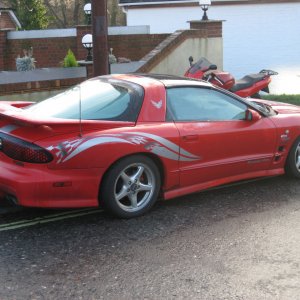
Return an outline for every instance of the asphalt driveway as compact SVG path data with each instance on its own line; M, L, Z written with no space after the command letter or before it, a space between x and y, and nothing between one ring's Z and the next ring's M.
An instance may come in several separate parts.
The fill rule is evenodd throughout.
M130 220L117 220L100 210L54 211L30 209L20 210L0 209L0 299L191 299L213 300L220 299L300 299L300 181L277 177L222 189L200 193L160 203L146 216Z

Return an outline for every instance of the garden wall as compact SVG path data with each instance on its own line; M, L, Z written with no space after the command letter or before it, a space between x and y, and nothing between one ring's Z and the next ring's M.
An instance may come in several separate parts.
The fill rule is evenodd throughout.
M23 49L28 49L32 46L37 68L59 67L65 56L69 48L73 51L78 60L84 60L87 53L82 45L81 40L84 35L91 32L91 26L79 26L72 29L52 30L4 32L0 31L0 70L15 70L15 60L19 55L23 56ZM113 52L116 57L125 57L135 61L139 60L147 54L169 35L167 34L153 34L141 33L136 34L137 30L132 30L130 34L124 34L127 32L120 34L114 33L108 36L108 40L109 48L114 48Z
M91 31L91 26L79 26L72 29L53 30L0 32L0 95L24 92L32 92L45 89L62 88L75 84L91 76L92 64L88 65L86 70L83 66L84 74L77 68L80 73L75 76L75 70L70 70L72 76L62 76L61 72L65 68L58 68L53 75L53 69L60 66L69 48L73 51L78 60L84 60L87 54L81 42L83 36ZM116 57L125 57L135 61L129 64L111 64L112 73L121 73L136 72L172 74L182 76L189 66L188 58L191 54L197 59L202 56L212 60L222 68L223 62L223 56L222 21L210 21L190 21L190 30L179 30L172 34L149 34L148 29L137 32L131 28L126 27L126 33L117 31L108 35L109 48L114 48L113 52ZM32 47L37 69L32 71L32 75L28 72L23 73L15 72L15 60L17 56L22 54L22 49L28 49ZM40 75L35 74L40 71ZM20 80L24 77L24 81Z

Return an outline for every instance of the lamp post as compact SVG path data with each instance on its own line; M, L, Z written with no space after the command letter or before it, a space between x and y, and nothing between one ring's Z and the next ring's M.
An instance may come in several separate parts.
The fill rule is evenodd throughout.
M93 38L92 34L88 34L84 35L82 39L82 43L83 47L87 49L88 53L86 59L86 61L93 61L93 59L92 52L91 52L93 48Z
M91 14L92 12L91 3L88 3L84 5L84 11L87 18L88 25L91 25Z
M208 20L208 18L207 13L206 13L208 9L211 4L211 0L200 0L199 3L201 8L204 12L202 19L204 21Z

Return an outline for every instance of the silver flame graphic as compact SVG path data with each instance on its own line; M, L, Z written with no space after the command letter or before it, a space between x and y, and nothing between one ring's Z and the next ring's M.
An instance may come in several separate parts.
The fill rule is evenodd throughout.
M57 163L62 163L67 161L76 156L82 152L88 149L98 145L112 143L125 143L135 145L144 145L145 150L146 150L157 155L171 160L190 161L200 160L201 157L192 154L181 148L176 144L166 139L159 136L148 133L134 132L128 132L119 134L111 135L103 135L98 137L92 138L83 138L64 142L57 145L46 148L57 156Z

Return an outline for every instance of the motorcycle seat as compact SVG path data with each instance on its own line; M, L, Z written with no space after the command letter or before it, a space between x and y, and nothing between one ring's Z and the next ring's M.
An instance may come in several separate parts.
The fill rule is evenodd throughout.
M257 74L253 74L247 75L240 79L236 81L234 85L229 91L236 92L240 90L245 89L264 79L266 75L267 74L259 73Z

